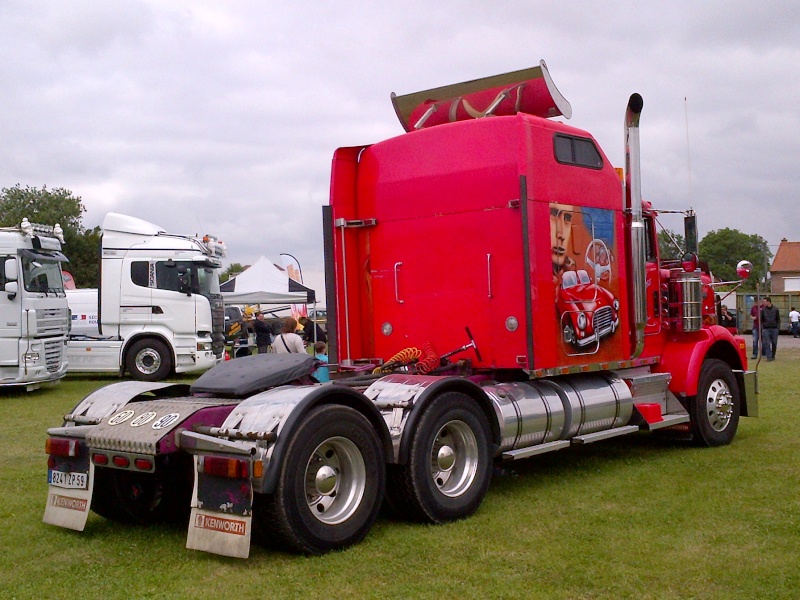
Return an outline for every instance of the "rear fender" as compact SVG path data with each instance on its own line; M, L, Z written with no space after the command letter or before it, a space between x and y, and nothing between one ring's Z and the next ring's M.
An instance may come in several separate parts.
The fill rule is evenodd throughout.
M467 379L456 377L444 377L413 375L390 375L375 382L364 393L384 414L392 437L394 462L405 465L408 461L410 452L411 436L425 407L443 392L461 392L473 399L483 411L489 424L494 445L492 455L499 446L501 437L500 427L490 399L478 385Z
M365 416L374 427L387 456L391 456L391 441L388 430L378 409L362 393L347 387L333 384L329 385L297 386L283 386L262 392L239 403L219 428L223 430L262 435L262 440L223 440L218 437L194 434L181 436L181 445L191 452L195 448L194 453L222 451L247 452L251 447L253 460L262 460L264 465L264 474L262 478L254 481L254 492L269 494L273 492L277 484L284 455L296 429L308 411L321 404L337 404L351 407ZM273 432L278 438L273 442L268 439Z
M185 384L148 382L142 381L125 381L112 384L98 389L84 398L69 414L65 415L63 425L67 427L96 424L113 414L130 402L140 400L151 400L155 398L183 396L189 396L189 386ZM148 396L144 395L153 392Z

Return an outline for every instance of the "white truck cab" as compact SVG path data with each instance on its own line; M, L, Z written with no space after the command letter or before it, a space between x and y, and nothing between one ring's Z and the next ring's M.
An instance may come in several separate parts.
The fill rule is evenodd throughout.
M67 295L72 313L73 328L68 350L71 372L128 372L133 378L149 381L161 380L173 373L183 373L208 369L222 359L224 348L224 309L219 287L219 270L225 250L224 245L211 236L198 237L170 234L156 225L137 218L110 212L104 219L101 249L100 290L68 290Z
M61 250L62 237L60 227L50 227L31 223L24 218L20 226L0 228L0 337L0 386L26 386L30 391L45 383L55 382L63 378L67 370L66 355L66 341L69 328L69 312L63 284L61 263L67 261Z

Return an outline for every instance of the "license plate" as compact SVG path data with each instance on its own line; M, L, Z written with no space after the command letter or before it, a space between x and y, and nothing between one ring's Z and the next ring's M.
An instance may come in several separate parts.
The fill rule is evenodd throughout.
M48 477L48 483L57 487L73 489L88 489L88 474L79 472L65 472L54 470L49 470Z

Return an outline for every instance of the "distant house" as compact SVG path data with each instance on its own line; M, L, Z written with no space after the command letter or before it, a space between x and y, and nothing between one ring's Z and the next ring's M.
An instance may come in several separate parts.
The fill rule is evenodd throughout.
M776 293L781 292L789 292L800 291L800 242L789 242L785 237L781 242L774 259L770 268L771 278L771 291Z

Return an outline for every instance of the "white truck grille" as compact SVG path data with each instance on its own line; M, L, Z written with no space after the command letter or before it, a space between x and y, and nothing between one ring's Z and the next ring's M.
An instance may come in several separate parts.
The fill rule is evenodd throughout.
M37 309L36 314L37 335L49 335L66 333L68 328L68 309L64 308L51 308L47 309Z
M44 342L45 352L45 363L48 372L53 373L58 371L62 364L64 343L60 338L55 340L47 340Z

